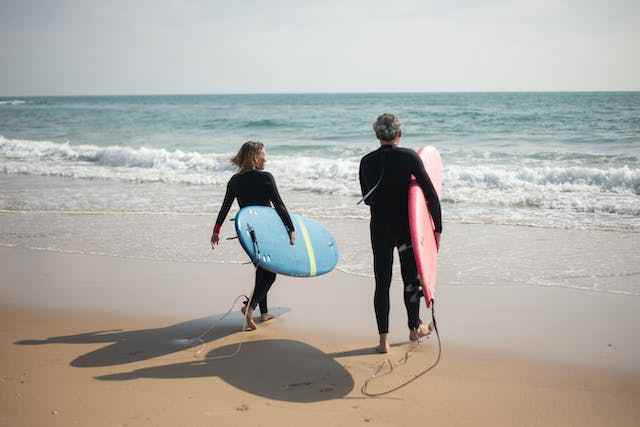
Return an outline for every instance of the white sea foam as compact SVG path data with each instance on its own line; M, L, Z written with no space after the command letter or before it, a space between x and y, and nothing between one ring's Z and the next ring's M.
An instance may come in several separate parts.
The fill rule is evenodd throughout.
M66 177L88 179L115 179L140 182L166 182L196 184L220 184L225 182L236 169L229 161L231 153L222 154L190 152L143 147L137 148L114 146L101 147L93 145L75 145L45 141L16 140L0 137L0 170L6 174L18 174ZM269 169L277 175L279 184L290 189L326 194L353 194L356 190L355 184L358 164L356 159L333 159L293 156L273 156L268 164Z
M478 165L465 162L447 164L445 170L444 202L475 207L548 209L587 213L598 213L636 217L640 216L640 169L625 165L578 166L545 160L534 163L506 165L485 164ZM0 173L64 177L86 179L103 179L136 182L159 182L204 185L224 185L235 170L229 160L232 153L200 153L195 151L167 150L162 148L83 145L45 141L18 140L0 137ZM357 197L360 191L358 180L359 156L315 157L286 151L269 157L267 167L276 177L280 188L297 192L323 195Z
M10 160L30 162L34 161L49 162L62 161L72 163L91 164L101 166L116 167L169 169L179 171L211 172L232 170L228 161L229 155L209 154L203 154L195 152L184 152L180 150L170 151L164 149L140 147L136 148L117 146L100 147L93 145L72 145L68 143L59 143L47 141L39 141L7 139L0 136L0 155Z
M0 137L0 155L2 171L7 174L20 174L82 178L116 179L140 182L169 182L199 184L219 184L234 170L229 161L229 155L213 154L203 154L195 152L172 151L154 148L134 148L115 146L100 147L93 145L75 145L45 141L14 140Z
M0 105L15 105L26 104L26 101L18 99L13 99L15 100L0 100Z
M358 195L357 175L359 159L334 159L303 157L293 157L283 156L270 161L268 166L283 184L287 187L297 191L307 191L318 194L353 195Z
M607 191L618 193L632 193L640 196L640 169L633 169L627 166L602 168L598 167L586 167L564 166L560 164L556 166L514 166L508 167L491 165L485 166L467 166L451 165L446 168L447 181L453 186L458 185L463 186L468 185L485 189L511 190L519 188L530 189L534 187L545 187L549 190L562 192Z

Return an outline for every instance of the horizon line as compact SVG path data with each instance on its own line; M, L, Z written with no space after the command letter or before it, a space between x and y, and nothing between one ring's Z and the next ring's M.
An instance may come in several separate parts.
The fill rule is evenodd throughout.
M153 93L101 93L67 94L43 94L21 95L0 95L0 98L26 98L49 97L119 97L142 96L158 97L163 96L236 96L267 95L374 95L425 94L489 94L532 93L631 93L640 92L640 89L623 89L619 90L469 90L449 91L445 90L441 91L328 91L324 92L284 91L262 92L203 92L181 93L177 92Z

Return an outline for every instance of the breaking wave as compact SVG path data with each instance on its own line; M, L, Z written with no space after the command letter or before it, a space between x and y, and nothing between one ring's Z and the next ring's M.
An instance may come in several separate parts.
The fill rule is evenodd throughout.
M0 105L17 105L26 104L27 102L28 101L17 99L13 99L15 100L0 100Z
M640 168L619 163L604 164L600 162L595 166L577 166L546 160L533 163L506 165L485 164L480 166L466 161L458 164L447 164L445 170L443 203L459 206L487 206L497 208L563 210L586 213L594 212L635 217L640 216ZM64 177L84 179L105 179L138 182L160 182L199 185L224 185L236 169L229 161L233 153L202 153L195 151L169 150L161 148L83 145L42 141L8 139L0 136L0 173ZM273 150L266 167L275 175L279 186L290 191L321 195L335 195L355 198L359 196L358 169L361 152L359 147L350 149L329 147L324 151L318 144L307 151L291 150L289 146Z

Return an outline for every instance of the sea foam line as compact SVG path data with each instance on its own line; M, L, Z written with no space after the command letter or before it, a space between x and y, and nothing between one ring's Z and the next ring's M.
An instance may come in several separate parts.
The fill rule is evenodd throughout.
M137 260L147 261L166 262L193 264L223 264L242 265L246 262L240 261L210 260L178 260L169 258L157 257L133 256L104 252L86 250L64 249L54 247L24 246L18 244L6 243L0 242L0 247L33 251L40 252L47 252L63 254L97 256L115 258Z
M27 102L23 100L17 99L13 99L15 100L0 100L0 105L17 105L26 104Z
M82 145L52 142L8 139L0 136L0 173L64 177L86 179L111 179L136 182L182 183L200 185L223 185L236 170L230 162L232 153L200 153L195 151L167 150L162 148ZM445 166L445 181L447 198L457 201L475 202L473 194L479 194L478 190L494 190L500 192L506 204L518 207L523 203L522 197L516 193L525 191L532 201L552 193L557 197L569 200L570 193L595 194L600 193L640 195L640 167L627 165L585 166L568 165L561 162L540 161L534 164L493 165L451 163ZM359 194L358 176L359 156L353 155L322 157L283 153L269 157L267 168L273 172L281 186L294 190L322 194L355 196Z

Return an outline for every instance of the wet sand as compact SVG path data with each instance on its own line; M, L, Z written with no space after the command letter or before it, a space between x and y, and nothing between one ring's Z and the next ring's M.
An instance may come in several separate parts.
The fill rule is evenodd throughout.
M243 323L236 309L222 321L217 321L239 293L248 292L252 271L250 266L152 261L0 247L1 286L0 426L227 425L412 425L427 421L432 425L521 425L632 426L640 419L640 339L631 329L638 322L640 297L555 288L515 286L443 286L439 289L437 315L444 349L440 364L412 383L392 394L372 399L362 394L361 386L389 358L396 369L369 384L369 391L381 392L402 384L433 363L438 349L435 336L413 349L407 342L406 318L397 286L392 290L391 326L392 354L385 356L373 353L376 331L372 308L373 287L370 279L339 272L311 280L280 277L270 295L270 306L279 317L246 334L239 331ZM200 346L189 340L213 327ZM407 351L412 350L406 363L401 363Z

